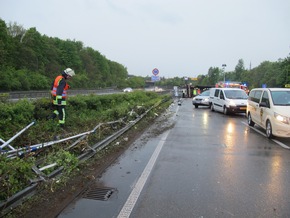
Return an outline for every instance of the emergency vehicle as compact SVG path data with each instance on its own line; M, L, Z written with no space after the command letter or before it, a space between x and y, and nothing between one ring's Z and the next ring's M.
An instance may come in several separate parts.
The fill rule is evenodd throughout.
M215 87L218 88L238 88L243 89L248 95L249 91L249 90L246 84L241 83L243 82L227 81L218 81L220 82L216 83Z

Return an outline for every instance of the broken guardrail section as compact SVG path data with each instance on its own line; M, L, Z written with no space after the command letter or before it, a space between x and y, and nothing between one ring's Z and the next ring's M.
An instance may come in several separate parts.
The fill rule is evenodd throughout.
M111 125L118 123L122 123L126 125L124 127L116 131L111 135L107 137L101 141L91 146L87 146L83 153L78 156L78 159L82 162L92 157L99 151L103 149L127 131L133 126L140 121L143 117L147 115L149 111L158 106L161 102L150 108L140 115L136 114L137 119L127 122L129 123L124 122L125 118L115 121L104 123L100 123L93 129L89 131L68 137L51 141L15 149L10 143L16 138L35 124L35 121L32 122L27 126L15 135L6 141L0 138L0 142L3 144L0 147L0 155L7 155L8 158L12 158L21 157L27 154L35 152L39 149L43 149L54 145L66 141L70 142L75 139L75 141L68 146L65 150L70 150L78 144L88 136L88 135L97 133L100 128L105 125ZM57 163L52 163L38 169L37 165L32 167L33 172L37 175L37 179L31 180L31 184L27 187L13 196L8 199L4 202L0 202L0 206L1 216L7 213L12 209L23 202L29 197L35 194L38 184L45 181L53 178L59 175L63 171L63 166L58 166ZM53 167L57 167L58 168L48 175L43 173L44 170ZM131 110L130 115L136 112L132 111Z

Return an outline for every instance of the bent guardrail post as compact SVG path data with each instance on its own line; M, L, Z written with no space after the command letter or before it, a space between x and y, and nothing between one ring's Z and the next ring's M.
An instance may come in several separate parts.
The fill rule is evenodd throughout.
M32 151L36 151L38 149L50 146L56 144L69 140L80 137L86 135L93 133L91 132L93 131L89 131L82 133L69 137L62 139L52 141L44 143L42 143L34 145L28 147L28 149L25 148L21 150L25 150L25 149L27 150L22 153L27 153Z
M16 150L9 144L7 146L12 150ZM4 140L0 138L0 143L1 141L4 145L5 141ZM1 150L1 149L0 148L0 150Z
M66 141L72 139L88 135L95 132L102 124L98 124L93 130L82 133L66 138L52 141L38 144L17 149L11 150L6 152L9 156L10 158L16 155L17 152L19 156L21 156L29 152L33 152L41 148L47 147L52 145ZM77 140L70 148L74 146L83 139L84 138Z
M70 137L58 140L56 140L48 142L38 144L30 146L28 146L18 149L6 152L9 154L15 153L19 152L19 155L22 155L26 153L36 151L38 149L46 147L62 142L72 139L80 137L84 135L86 135L92 133L92 131L88 131L88 132L81 133Z
M10 142L11 142L25 131L37 122L34 121L32 122L27 126L11 138L3 144L0 146L1 150L2 149L7 146L8 146Z
M13 196L4 202L0 202L0 210L9 209L2 214L5 214L21 201L25 200L29 196L31 196L35 194L38 183L46 180L46 178L50 179L56 176L61 173L64 167L61 166L50 174L46 176L41 170L55 166L54 163L43 167L39 169L35 166L32 167L33 171L40 177L31 181L31 185L23 190L17 193ZM96 152L92 152L92 150L84 152L82 155L78 156L79 161L84 161L92 157L95 153L102 149L129 129L142 119L150 110L158 105L158 103L147 110L139 116L134 120L127 122L129 123L124 122L124 118L119 121L124 123L127 125L110 136L94 145L92 147ZM73 136L68 138L50 142L34 145L34 149L41 148L54 144L78 137L84 137L89 134L93 133L104 124L111 124L118 121L110 121L112 122L102 123L98 124L93 130ZM17 152L27 148L17 149L14 151L7 151L12 155ZM77 140L78 143L81 140ZM76 143L74 141L73 145Z

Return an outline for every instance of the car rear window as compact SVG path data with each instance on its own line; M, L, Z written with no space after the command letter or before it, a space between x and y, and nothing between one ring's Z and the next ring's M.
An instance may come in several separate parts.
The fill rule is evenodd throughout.
M216 97L218 97L219 93L220 90L218 89L216 89L214 95Z
M257 103L259 103L262 93L262 90L252 90L249 95L249 100L253 101Z

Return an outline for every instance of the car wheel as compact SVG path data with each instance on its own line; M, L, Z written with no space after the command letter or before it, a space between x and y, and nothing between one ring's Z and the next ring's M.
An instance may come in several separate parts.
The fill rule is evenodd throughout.
M198 108L198 105L195 104L195 108Z
M248 116L248 120L247 118L248 124L250 126L254 126L255 124L252 120L251 115L249 112Z
M228 110L226 106L224 106L223 112L226 116L228 114Z
M214 105L212 104L210 105L211 111L216 111L214 109Z
M272 130L272 126L270 121L268 120L267 119L266 126L266 134L267 138L271 139L272 137L273 139Z

